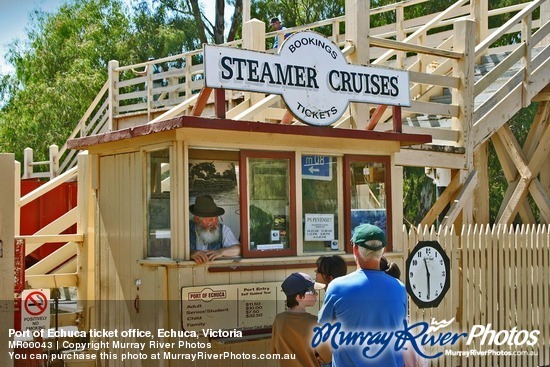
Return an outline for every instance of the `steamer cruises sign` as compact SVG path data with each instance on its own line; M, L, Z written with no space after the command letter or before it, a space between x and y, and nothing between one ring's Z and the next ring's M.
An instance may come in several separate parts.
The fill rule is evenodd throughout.
M228 47L209 45L204 46L206 86L213 88L221 88L282 95L283 99L291 113L298 119L310 125L327 126L337 121L344 113L350 102L359 102L399 106L410 106L409 79L408 72L384 68L348 64L339 48L331 41L318 33L307 31L293 34L286 39L277 55Z

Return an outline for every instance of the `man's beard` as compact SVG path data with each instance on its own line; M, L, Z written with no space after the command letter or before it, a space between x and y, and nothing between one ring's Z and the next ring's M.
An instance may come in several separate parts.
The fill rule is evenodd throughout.
M219 226L214 230L209 229L211 228L204 228L200 226L197 226L196 231L197 231L197 235L200 239L204 245L208 246L208 245L220 243L221 237L221 226Z

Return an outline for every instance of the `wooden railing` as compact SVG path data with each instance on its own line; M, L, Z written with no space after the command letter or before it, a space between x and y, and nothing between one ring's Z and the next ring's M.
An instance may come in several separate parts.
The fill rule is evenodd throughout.
M33 288L51 288L77 286L77 271L76 262L77 250L76 245L83 242L83 234L60 234L67 229L76 224L79 216L78 205L68 212L44 227L32 235L16 236L16 239L25 241L25 256L38 249L51 243L66 243L63 246L25 271L25 281ZM20 223L20 209L64 183L75 179L77 174L77 167L73 167L22 197L18 200L16 210L16 224Z
M442 12L411 18L409 9L429 0L411 0L371 9L370 13L372 26L368 35L370 46L369 53L372 64L405 69L410 71L412 106L403 110L403 117L430 114L456 120L452 127L441 129L406 127L402 131L432 134L434 141L446 144L464 146L463 126L475 122L474 145L484 141L494 128L503 125L502 118L496 123L488 123L494 116L486 112L501 99L506 87L492 99L477 107L471 122L462 121L459 112L464 102L460 98L475 98L504 73L510 66L519 61L525 63L525 69L509 82L508 90L519 85L528 86L528 92L522 98L524 107L541 88L546 78L534 78L533 73L547 71L543 68L550 55L547 47L533 58L533 48L545 41L550 29L546 11L538 11L546 0L539 0L488 10L486 0L460 0ZM176 55L127 66L120 66L116 60L109 63L108 80L75 128L70 138L92 135L148 122L177 106L178 110L165 115L172 116L190 113L197 93L204 87L204 74L201 49ZM271 45L273 37L283 38L283 34L309 30L321 32L345 49L347 36L339 31L345 27L345 15L276 32L266 33L263 42ZM474 85L472 90L464 90L464 68L470 68L485 53L512 51L506 60ZM234 111L228 111L228 118L262 118L258 111L270 110L269 119L283 119L285 110L273 108L279 99L272 98L261 106L228 104ZM476 23L474 52L466 54L456 46L463 47L462 42L456 40L456 30L450 28L464 19L475 19ZM65 144L50 162L61 162L51 177L72 167L76 161L76 152L67 151ZM516 12L512 18L495 29L488 29L489 20L496 16ZM444 89L449 89L454 97L451 104L430 101L433 96L440 95ZM505 45L495 46L495 42L504 36L518 33L522 36ZM380 122L391 121L391 110L376 115ZM243 100L242 94L236 93L228 98L239 102ZM228 46L242 47L242 39L225 44ZM397 20L393 23L377 26L383 18ZM345 121L338 121L334 127L350 127ZM533 19L533 14L544 14L542 19ZM155 66L164 68L162 72L154 73ZM277 50L267 49L271 54ZM386 129L383 124L378 129Z

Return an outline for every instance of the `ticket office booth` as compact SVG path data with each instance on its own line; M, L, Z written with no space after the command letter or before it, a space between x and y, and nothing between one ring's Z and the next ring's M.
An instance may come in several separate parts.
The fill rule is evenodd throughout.
M239 262L259 258L272 259L333 253L351 253L350 241L354 227L367 222L382 227L390 241L387 251L393 251L392 240L396 229L401 231L401 223L393 224L392 183L393 154L406 144L417 144L428 141L430 136L298 126L291 126L191 117L182 117L171 121L171 131L158 126L162 133L151 132L150 126L133 128L133 137L129 139L119 132L104 134L99 145L86 146L94 137L73 140L79 146L88 148L90 153L98 156L100 181L111 187L128 180L128 186L142 187L143 191L132 197L136 202L132 210L144 213L140 221L144 227L143 260L154 262L189 260L189 207L198 195L210 195L225 212L221 217L223 224L229 226L243 246ZM141 185L137 185L139 177L125 177L125 172L116 171L116 182L107 181L107 173L102 171L102 163L117 156L129 158L130 169L141 173ZM106 203L116 201L119 193L111 190L105 193L99 186L101 199L106 194ZM124 151L117 154L117 145L124 145ZM170 125L163 121L155 125ZM256 131L242 131L243 127Z
M400 170L395 169L394 155L404 145L430 142L430 136L304 126L296 126L184 116L169 120L71 141L71 147L89 150L91 186L95 196L94 214L96 299L105 300L130 300L123 311L116 311L121 317L112 318L112 312L99 310L94 317L98 327L112 329L131 325L142 329L207 327L213 325L194 324L185 317L183 294L208 288L265 284L277 285L293 271L305 271L314 276L316 258L324 254L341 254L350 263L349 270L354 269L350 240L354 226L367 222L378 225L385 231L389 240L388 251L393 252L393 240L402 227L401 220L394 221L395 206L401 210ZM188 209L198 195L211 195L217 205L225 209L221 222L230 227L242 245L241 257L220 259L201 266L190 260L189 239L189 222L192 217ZM146 300L168 301L151 311L156 317L142 317L144 308L135 307ZM247 321L241 317L237 324L228 319L233 316L220 315L217 321L229 328L247 329ZM275 314L283 309L264 314L261 321L255 320L255 329L268 329ZM281 291L276 296L279 306L283 300ZM260 349L269 347L265 339Z

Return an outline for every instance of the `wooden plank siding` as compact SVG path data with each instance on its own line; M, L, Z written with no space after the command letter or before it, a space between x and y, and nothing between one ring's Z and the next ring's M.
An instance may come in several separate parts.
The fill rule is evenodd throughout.
M526 346L520 347L505 345L482 345L481 338L466 346L464 341L451 349L458 351L489 351L534 352L539 355L496 355L460 357L454 356L443 356L432 361L430 366L541 366L548 365L550 358L550 327L547 319L550 306L548 305L549 283L550 228L546 225L531 225L518 227L473 225L464 227L460 237L455 235L454 230L442 229L436 234L432 228L423 227L420 231L410 231L405 235L411 250L419 240L438 240L451 260L451 287L443 302L436 309L420 309L410 302L410 322L424 321L429 323L433 317L437 321L455 319L451 327L454 332L469 332L474 325L488 325L497 332L504 330L540 330L538 341L533 347ZM425 349L432 353L443 348L435 347Z
M547 365L550 358L550 332L547 320L550 306L547 299L549 289L550 229L547 225L517 227L475 225L463 228L459 236L453 227L444 227L437 232L433 226L407 231L403 234L405 251L390 254L390 260L399 264L404 274L404 263L408 253L420 240L437 240L447 252L451 262L451 286L440 306L432 309L420 309L410 302L409 323L454 320L447 331L469 333L475 325L490 325L491 330L540 330L538 342L534 347L483 345L478 337L468 346L464 338L455 346L425 347L429 355L449 349L455 351L488 351L537 352L539 356L527 355L506 355L470 356L444 355L430 362L430 366L532 366ZM120 217L119 223L129 223L129 229L109 237L110 246L100 245L103 254L100 272L104 280L98 290L102 299L117 300L102 305L103 309L99 313L101 326L109 330L125 330L136 328L144 330L179 329L181 324L181 288L208 285L280 282L297 268L313 275L315 257L255 259L242 259L238 264L229 259L206 265L197 265L190 261L168 262L162 265L140 261L142 246L127 246L128 242L137 243L130 234L132 226L129 222L135 214L116 208L117 203L112 203L111 215L100 215L104 219L115 220ZM270 338L266 334L262 339L228 343L203 338L188 340L212 343L211 351L217 353L269 353ZM123 166L122 160L139 159L134 154L116 158L106 157L108 162L102 162L102 180L111 180ZM246 361L200 361L193 363L171 360L168 366L247 366ZM291 265L285 268L266 266L265 270L248 267L267 263ZM130 193L122 194L123 182L116 189L120 194L120 200L131 201ZM345 255L350 273L354 268L351 255ZM140 295L139 313L134 307L135 295ZM133 282L138 278L143 281L139 289ZM266 362L263 366L277 366L273 361ZM108 365L123 365L111 360ZM159 352L147 348L147 353ZM140 362L135 361L132 365L140 366ZM183 353L181 348L172 352ZM168 337L165 341L178 341ZM316 308L309 311L315 314Z

